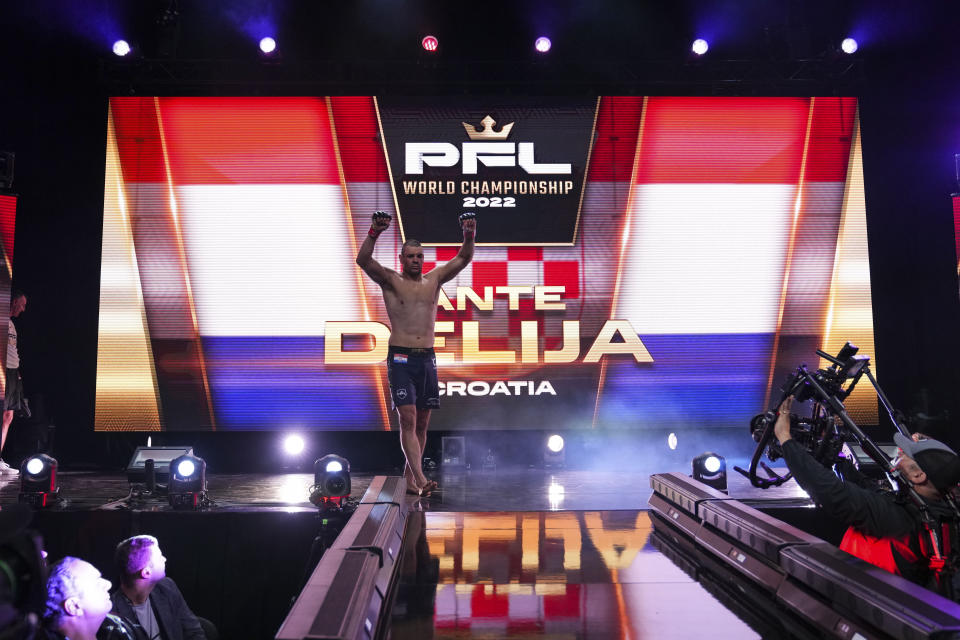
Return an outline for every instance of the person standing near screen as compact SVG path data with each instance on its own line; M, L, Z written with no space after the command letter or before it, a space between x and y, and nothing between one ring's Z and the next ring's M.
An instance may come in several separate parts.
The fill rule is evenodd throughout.
M422 274L423 250L420 241L409 239L405 241L399 255L401 273L384 267L373 258L375 242L381 234L389 228L392 218L388 213L374 212L371 227L358 252L356 262L370 278L380 286L391 327L387 360L388 381L393 405L399 416L401 448L406 459L404 475L408 492L423 495L436 488L436 483L427 479L422 471L422 459L431 410L439 408L439 388L434 349L434 331L436 312L441 286L452 279L469 264L473 257L476 226L475 213L465 213L459 217L464 240L455 258L427 273Z
M20 359L18 349L18 335L13 319L18 317L25 309L27 304L27 298L24 293L15 289L11 297L8 326L8 342L6 358L6 382L2 428L0 432L0 475L18 475L18 470L12 467L2 459L2 453L6 443L9 429L14 417L14 412L24 409L24 398L22 381L19 373Z

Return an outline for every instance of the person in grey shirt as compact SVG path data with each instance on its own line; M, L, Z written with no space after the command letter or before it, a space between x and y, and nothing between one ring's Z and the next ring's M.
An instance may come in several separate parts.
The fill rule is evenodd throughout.
M138 622L150 640L207 640L206 636L199 620L190 609L174 581L166 576L165 569L166 558L162 554L156 538L148 535L140 535L125 540L118 544L115 553L115 560L120 573L120 587L112 595L113 613Z
M19 369L20 363L17 331L13 319L18 317L25 309L27 304L27 298L24 293L15 289L12 293L10 307L10 318L8 322L8 340L6 360L6 381L2 427L0 434L0 475L17 475L18 471L2 459L2 455L7 439L8 432L14 416L14 412L24 408L24 400L23 387Z

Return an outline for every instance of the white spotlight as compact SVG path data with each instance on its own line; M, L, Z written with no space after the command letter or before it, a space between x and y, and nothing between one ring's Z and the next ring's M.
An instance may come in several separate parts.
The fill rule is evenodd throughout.
M551 41L548 37L542 36L536 39L535 44L535 49L540 53L545 53L550 50L552 45Z
M328 473L334 473L339 472L343 470L342 464L338 461L334 460L327 463L325 470Z
M691 49L695 55L701 56L705 54L708 50L709 46L706 40L699 38L692 43Z
M720 459L715 456L708 456L704 462L704 466L707 471L711 473L715 473L720 470L721 464Z
M116 41L113 45L112 48L113 53L118 56L125 56L130 53L131 49L130 44L126 41L121 39Z
M274 38L270 37L265 37L260 40L259 45L260 50L265 54L269 54L275 51L277 44Z
M855 53L858 49L858 43L854 38L848 37L843 40L841 44L841 48L843 52L847 54L851 54Z
M196 469L195 463L190 460L184 460L179 463L177 470L178 474L185 478L191 476Z
M552 452L557 453L561 451L564 446L564 440L560 435L554 434L549 437L547 442L547 446Z
M27 462L26 467L26 471L32 475L36 475L42 472L44 468L44 463L42 459L38 457L33 457Z
M675 433L670 433L668 437L668 441L667 442L668 446L671 450L675 450L677 447L678 441L677 437Z
M285 452L293 456L302 453L305 447L305 441L300 435L292 434L286 437L283 444Z

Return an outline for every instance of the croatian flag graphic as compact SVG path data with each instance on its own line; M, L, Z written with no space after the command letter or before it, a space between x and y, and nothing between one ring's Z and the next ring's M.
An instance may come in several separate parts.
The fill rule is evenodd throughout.
M745 427L752 415L767 409L785 375L801 362L817 367L816 348L835 353L848 339L873 356L873 331L857 107L854 98L728 98L603 97L599 100L574 241L571 246L480 246L469 266L442 288L450 304L437 310L437 329L442 403L431 424L437 428L614 428ZM196 98L123 97L110 100L105 187L96 427L103 430L391 429L385 362L345 364L326 361L333 323L389 323L378 287L355 265L355 258L375 210L391 212L395 224L377 242L374 258L397 271L403 235L375 101L372 97ZM855 420L876 421L876 402L858 389L846 404ZM362 352L385 347L363 331L343 334L342 350ZM534 286L562 287L562 310L536 308ZM465 357L468 331L478 330L476 349L501 354L501 362L477 364ZM424 246L424 273L455 256L457 246ZM482 309L462 296L466 287L482 298L488 289L496 293L492 308ZM620 341L643 344L647 358L616 350ZM579 346L579 355L562 363L544 355ZM510 211L477 209L480 240L485 221ZM607 343L610 351L595 362L585 357L596 342ZM454 226L462 210L436 212ZM611 323L630 332L600 337ZM512 304L502 287L523 291Z

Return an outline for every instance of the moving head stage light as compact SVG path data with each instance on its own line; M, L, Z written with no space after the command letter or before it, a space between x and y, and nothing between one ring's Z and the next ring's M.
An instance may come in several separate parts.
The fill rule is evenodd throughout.
M45 454L39 454L30 457L23 461L20 475L21 485L18 502L28 504L35 508L47 507L56 503L59 499L59 487L57 481L57 460Z
M723 457L713 452L706 452L692 459L692 477L696 480L705 484L719 491L723 492L727 492L727 481L726 464Z
M209 506L210 502L207 497L206 464L203 459L186 453L170 462L170 478L168 486L168 496L169 504L176 509L196 509Z
M867 377L897 430L908 439L912 435L903 423L902 414L895 410L870 371L868 356L857 355L859 348L848 341L835 357L820 350L815 352L830 363L828 367L812 372L804 365L799 366L781 388L781 395L766 413L753 417L750 426L752 437L757 443L748 471L735 466L738 472L750 479L752 485L764 489L782 484L792 478L792 472L780 476L759 459L765 454L772 462L783 457L783 450L774 435L777 410L787 398L792 396L798 403L813 400L810 418L791 414L791 437L798 441L816 460L826 467L834 467L839 476L843 476L841 463L846 459L839 455L846 441L856 443L883 470L887 488L900 492L917 507L921 514L924 528L923 536L929 543L931 550L930 566L937 578L938 590L952 600L954 591L952 579L960 563L960 550L956 550L957 543L944 534L938 521L931 513L926 501L894 465L894 461L855 424L846 411L843 402L852 392L862 377ZM960 511L953 497L948 491L944 499L952 510L954 523L960 521ZM768 477L760 477L756 471L762 466Z
M350 463L345 458L331 454L318 459L315 463L315 480L310 492L310 502L319 507L334 507L339 508L344 498L349 497L351 492Z
M157 483L165 486L156 488L164 488L170 477L172 462L176 459L194 453L192 447L186 446L138 446L134 452L126 468L128 482L132 484L147 484L153 489Z

